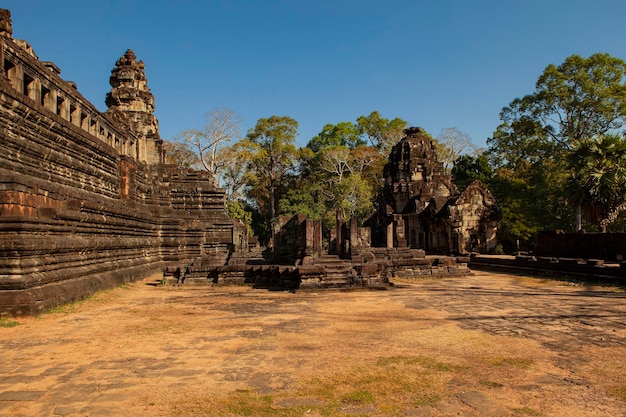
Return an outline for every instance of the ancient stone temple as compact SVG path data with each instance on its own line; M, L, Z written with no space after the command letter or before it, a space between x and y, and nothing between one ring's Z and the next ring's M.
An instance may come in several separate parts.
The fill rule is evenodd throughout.
M115 67L112 71L110 79L111 90L106 97L107 113L114 120L125 126L138 138L135 157L138 161L154 164L162 162L161 154L163 141L159 137L158 121L154 115L155 105L154 97L148 87L146 76L144 72L145 66L143 61L137 61L134 52L129 49L116 63Z
M499 211L491 194L481 182L475 181L460 193L438 159L435 143L423 129L413 127L405 130L406 136L393 147L384 170L384 187L379 196L377 211L367 224L372 228L372 245L377 246L423 249L428 252L457 254L473 252L489 252L495 250L497 223Z
M224 208L225 190L215 187L213 175L207 172L179 171L173 166L163 165L158 123L154 115L154 99L148 87L143 63L129 49L117 62L111 74L111 91L105 99L109 110L103 113L81 95L74 83L60 78L61 70L53 63L40 61L29 43L13 38L10 11L0 10L0 313L23 314L36 313L55 305L80 298L97 290L141 278L161 271L164 264L202 256L223 265L233 249L234 227Z

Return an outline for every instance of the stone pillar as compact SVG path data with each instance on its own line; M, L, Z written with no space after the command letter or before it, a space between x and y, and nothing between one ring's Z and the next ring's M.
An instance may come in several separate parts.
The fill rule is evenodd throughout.
M394 218L396 236L397 248L407 248L407 241L405 235L405 226L404 219L402 215L395 215Z
M56 114L57 114L57 92L49 89L45 89L44 92L42 99L42 103L45 108L50 111Z
M393 248L394 246L394 222L392 221L387 225L387 229L386 246L388 248Z
M312 219L307 218L305 221L305 241L304 256L312 256L314 251L314 224Z
M5 60L4 57L4 43L1 39L0 42L0 70L1 68L0 75L0 80L2 80L7 81L6 70L4 67Z
M70 103L68 99L63 99L63 100L60 104L58 111L59 115L64 119L69 121L70 119Z
M22 68L16 65L9 69L8 68L7 75L12 87L19 92L23 92L24 74Z
M357 222L355 217L352 217L350 221L350 228L349 232L350 240L350 256L352 257L360 255L361 251L360 252L360 247Z
M322 221L320 220L315 220L314 223L314 229L313 234L314 232L313 245L313 253L318 256L321 255L322 251Z
M337 210L336 215L336 229L335 231L336 235L336 239L335 246L336 254L341 255L342 255L343 238L342 234L343 222L342 215L340 210Z

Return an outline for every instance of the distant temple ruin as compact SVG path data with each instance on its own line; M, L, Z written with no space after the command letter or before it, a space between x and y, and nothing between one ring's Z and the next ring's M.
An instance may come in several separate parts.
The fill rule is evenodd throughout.
M214 178L207 172L183 172L163 163L162 142L154 113L154 98L148 87L143 64L130 49L118 60L111 74L111 92L106 96L107 112L103 113L81 95L75 84L60 77L61 70L52 62L41 62L28 42L12 38L11 12L0 8L0 192L0 313L29 314L40 312L52 306L78 299L99 290L160 272L166 262L208 256L225 263L239 232L224 210L225 192L214 186Z
M490 191L480 181L473 181L461 194L453 183L451 176L444 171L443 164L438 159L435 143L422 128L411 127L405 130L406 136L392 148L388 162L384 169L384 187L379 196L377 211L368 223L372 230L372 246L419 248L432 253L458 254L474 252L489 253L496 249L496 235L499 210Z
M327 252L322 250L321 221L313 221L302 214L292 217L279 216L273 235L273 250L263 259L252 260L245 254L233 257L226 266L206 265L201 262L179 266L178 282L186 281L221 283L249 283L262 288L281 288L286 289L348 287L384 287L391 278L417 278L468 274L469 254L473 252L489 253L495 251L497 224L499 210L489 190L477 180L460 193L438 159L435 143L421 128L405 129L406 136L393 147L387 164L384 169L385 184L379 195L377 210L364 226L359 227L354 218L346 221L337 212L336 225L330 232Z

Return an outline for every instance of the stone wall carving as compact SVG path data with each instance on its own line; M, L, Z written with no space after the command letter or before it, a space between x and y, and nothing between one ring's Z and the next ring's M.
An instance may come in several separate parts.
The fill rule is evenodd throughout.
M232 248L234 227L224 208L225 192L214 185L214 178L207 172L179 171L174 167L162 164L158 123L153 114L154 100L147 85L143 63L129 50L118 61L111 75L112 91L107 97L109 111L102 113L79 93L74 83L63 80L60 76L61 70L53 64L39 61L28 44L13 38L10 11L0 10L0 313L32 314L61 303L75 300L101 289L144 277L161 270L165 262L209 256L225 263Z

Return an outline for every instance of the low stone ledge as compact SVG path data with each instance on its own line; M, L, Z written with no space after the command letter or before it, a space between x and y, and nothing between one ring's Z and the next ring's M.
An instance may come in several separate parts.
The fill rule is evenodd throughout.
M161 271L163 266L161 262L154 263L85 275L75 278L51 283L22 290L0 291L0 312L15 316L40 314L53 307L82 299L98 291L115 287L122 284L142 279Z

